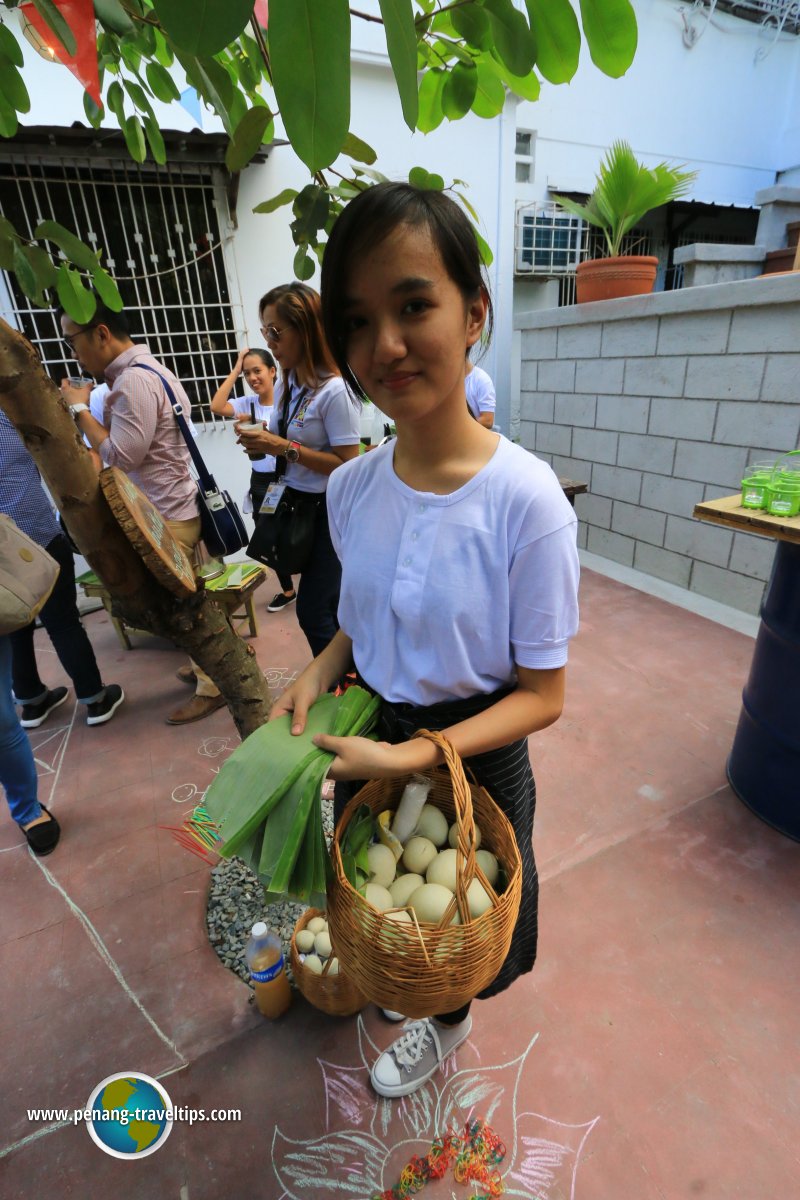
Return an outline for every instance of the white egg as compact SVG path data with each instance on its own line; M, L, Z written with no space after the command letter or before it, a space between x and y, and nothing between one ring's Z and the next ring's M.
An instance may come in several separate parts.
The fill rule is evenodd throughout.
M467 902L470 913L473 918L478 918L492 907L493 901L481 883L478 879L473 879L467 891Z
M324 930L327 928L327 923L324 918L318 916L310 919L305 927L315 934Z
M322 931L315 935L314 947L317 954L321 958L326 958L330 956L332 948L329 933L326 931Z
M398 911L390 911L386 913L386 919L399 924L413 924L412 919L408 912L401 909L396 910Z
M406 905L411 895L417 888L425 883L423 876L415 873L407 873L394 880L389 889L394 906L400 908Z
M424 884L415 891L410 898L409 903L420 922L438 925L453 900L453 893L439 884ZM454 917L458 918L457 911ZM457 922L453 920L451 924Z
M310 954L305 957L304 966L309 969L312 973L321 974L323 966L321 959L315 954Z
M448 839L449 845L451 847L455 847L457 843L458 829L457 824L453 823L450 828ZM475 838L476 850L481 844L481 831L476 821L474 828L475 828Z
M430 884L438 884L455 893L458 852L454 847L440 852L430 864L426 873L426 881ZM464 865L464 861L462 856L462 868Z
M366 884L365 895L367 902L375 908L382 912L395 906L390 893L387 889L376 883L370 882Z
M330 959L328 970L328 975L333 976L338 975L340 970L339 965L339 961L337 957L333 956Z
M298 951L302 953L308 953L312 951L315 941L315 935L311 930L304 928L296 933L295 940Z
M394 879L396 871L396 861L391 850L381 842L369 846L367 853L371 881L387 889Z
M486 850L479 850L476 854L476 861L481 868L489 883L494 887L497 881L499 874L499 866L497 858L490 852Z
M422 808L414 833L417 835L428 838L435 846L440 847L446 843L448 835L447 819L439 809L429 803Z
M436 846L428 838L415 836L408 841L403 854L403 861L409 872L423 874L432 860L436 857L437 851Z

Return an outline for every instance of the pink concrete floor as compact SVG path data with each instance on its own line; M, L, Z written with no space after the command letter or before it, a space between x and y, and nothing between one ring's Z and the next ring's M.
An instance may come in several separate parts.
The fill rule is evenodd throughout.
M753 644L746 637L587 571L582 583L582 630L572 649L567 707L559 725L530 740L539 794L536 846L542 880L540 956L536 971L493 1002L474 1005L474 1032L444 1076L410 1102L378 1102L368 1088L365 1063L395 1032L372 1008L347 1021L327 1018L298 998L282 1022L267 1024L248 1005L246 987L219 964L206 939L204 919L208 869L157 827L176 823L199 799L237 737L225 709L192 727L168 728L162 720L188 693L173 676L182 656L156 639L136 638L133 652L121 651L104 613L86 619L106 680L122 682L129 699L110 725L89 730L69 704L32 735L44 799L59 816L65 833L56 853L40 862L28 854L7 818L0 823L0 1197L28 1199L101 1196L193 1200L250 1196L267 1200L363 1200L396 1181L401 1165L451 1119L485 1115L506 1144L507 1194L531 1200L787 1199L800 1194L800 1022L796 1011L800 984L800 847L762 824L732 796L723 771ZM150 1157L126 1164L102 1154L81 1127L27 1118L30 1107L82 1107L101 1079L124 1070L159 1077L175 1105L242 1110L239 1123L176 1124L166 1145ZM262 603L258 656L277 694L307 658L293 611L267 617ZM61 671L46 639L37 634L46 681L61 683ZM430 1200L469 1194L449 1178L424 1190Z

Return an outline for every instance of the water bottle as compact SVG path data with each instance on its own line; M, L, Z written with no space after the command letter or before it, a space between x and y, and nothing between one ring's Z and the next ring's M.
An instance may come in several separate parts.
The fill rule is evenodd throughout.
M262 1015L271 1019L279 1018L291 1004L291 989L286 971L280 938L262 922L257 922L252 928L251 935L246 948L245 955L255 993L255 1002Z

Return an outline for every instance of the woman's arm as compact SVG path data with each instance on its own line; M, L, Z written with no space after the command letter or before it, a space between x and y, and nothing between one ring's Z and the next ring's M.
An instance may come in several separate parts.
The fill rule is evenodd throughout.
M332 447L330 451L315 450L303 445L300 446L299 464L322 475L329 476L341 463L358 456L360 443L356 444ZM249 452L253 450L275 455L284 455L290 443L288 439L280 437L266 430L249 432L241 430L237 424L236 430L238 442Z
M553 724L561 714L564 702L566 666L548 671L517 667L518 685L515 690L488 709L442 731L463 759L499 748ZM336 780L393 778L413 772L427 770L442 762L442 754L432 742L417 738L394 745L372 742L365 738L337 738L321 734L314 741L316 745L337 755L329 771L329 777Z
M308 710L311 704L334 685L353 666L352 640L339 629L323 652L314 659L293 684L283 692L274 703L268 719L272 720L287 713L294 714L291 729L292 734L301 734L305 728Z
M217 415L226 416L232 416L236 413L233 406L229 401L230 395L242 370L245 351L243 350L239 355L233 369L215 393L210 403L211 412Z

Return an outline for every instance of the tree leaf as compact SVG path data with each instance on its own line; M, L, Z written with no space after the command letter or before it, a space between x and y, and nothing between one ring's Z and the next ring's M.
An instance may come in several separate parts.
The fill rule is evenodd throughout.
M48 253L39 246L27 245L22 247L22 251L34 273L35 283L35 293L31 296L42 306L46 305L46 292L55 285L57 277L57 269Z
M34 6L44 21L61 43L69 55L75 55L77 48L75 36L61 12L51 0L33 0Z
M7 270L13 269L13 252L17 239L16 231L10 220L3 216L0 216L0 268Z
M67 313L76 323L84 325L90 322L96 310L96 299L93 293L83 286L80 276L65 263L59 266L56 284L59 301L61 305Z
M330 165L339 154L350 125L350 19L348 0L271 0L270 9L269 40L274 89L287 135L296 153L312 173Z
M13 137L16 133L19 126L16 111L0 97L0 136L7 138Z
M417 121L417 128L424 133L431 132L439 126L444 118L444 114L442 106L442 93L447 77L447 72L439 67L425 73L422 80L419 91L419 111Z
M475 229L475 235L480 251L483 264L488 267L492 264L494 256L492 251L488 244L479 232Z
M613 78L621 77L631 64L637 47L638 33L635 13L629 0L580 0L580 6L583 29L593 63L604 73Z
M477 65L477 85L475 98L472 105L472 111L481 118L490 119L498 115L504 107L506 96L503 82L494 66L490 64L488 60L480 60Z
M536 63L543 76L551 82L557 84L567 82L573 78L578 66L581 38L577 18L569 0L525 0L536 44Z
M247 110L237 126L226 151L225 162L228 169L232 173L243 169L252 159L262 145L265 132L272 119L271 114L267 108L255 107Z
M153 113L148 113L143 117L144 130L147 141L154 160L161 165L165 164L167 160L166 150L164 140L158 123Z
M298 221L310 234L324 227L328 217L330 205L330 196L326 189L314 184L309 184L298 194L293 203L293 212Z
M407 125L412 132L417 128L419 96L417 86L417 37L412 0L379 0L385 31L388 52L400 98L404 118Z
M363 162L370 165L376 161L377 155L374 149L351 132L348 133L342 146L342 153L357 161Z
M125 120L124 101L124 93L121 84L116 80L111 83L108 89L106 97L106 103L108 108L113 112L117 119L119 125L122 126Z
M270 213L277 210L280 207L293 201L298 194L295 189L287 188L282 191L277 195L269 200L262 202L253 208L253 213Z
M294 258L293 268L295 277L299 280L306 281L314 275L315 269L315 265L304 245L298 248Z
M38 290L35 272L19 241L15 241L13 248L13 269L20 287L25 294L32 299L38 298Z
M24 57L20 46L10 29L5 24L0 24L0 52L4 54L15 66L22 67L24 64Z
M478 73L474 65L468 67L459 61L451 70L445 83L442 94L442 106L445 116L452 120L459 120L469 111L475 98L477 85Z
M151 115L155 120L155 115L151 104L143 88L138 84L130 80L124 79L124 86L127 92L137 109L142 112Z
M184 52L198 56L207 56L216 54L233 42L252 16L255 0L153 0L153 7L165 31L176 47Z
M0 90L14 110L21 113L26 113L30 111L30 98L21 74L11 62L7 60L0 64Z
M489 50L492 43L492 28L486 12L476 4L454 8L450 14L453 26L457 33L469 44L481 50Z
M418 188L425 190L443 190L444 186L444 180L440 175L433 173L429 173L424 167L413 167L409 173L409 183Z
M83 98L83 105L85 114L91 126L96 129L99 128L102 120L103 109L97 105L88 92L84 91Z
M163 103L167 103L180 100L180 92L170 73L158 62L149 62L146 67L146 75L148 84L155 97Z
M534 70L523 78L514 75L506 69L501 69L502 78L509 88L520 98L531 101L535 101L539 98L541 86L539 79Z
M102 302L113 311L117 312L121 311L124 305L116 283L106 270L97 263L93 275L93 281L94 287Z
M484 7L491 25L496 50L502 60L515 75L524 76L531 72L536 56L536 47L533 35L523 14L515 8L511 0L484 0Z
M96 17L104 28L121 37L134 32L134 25L128 14L118 0L94 0L94 8Z
M122 129L128 150L132 158L139 163L143 162L146 157L146 143L142 123L135 114L127 118L122 124Z
M57 245L63 252L70 262L84 270L93 271L98 263L93 251L73 233L57 222L50 220L46 220L38 225L34 232L34 237L39 240L48 240Z

